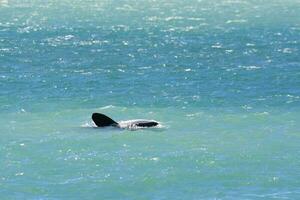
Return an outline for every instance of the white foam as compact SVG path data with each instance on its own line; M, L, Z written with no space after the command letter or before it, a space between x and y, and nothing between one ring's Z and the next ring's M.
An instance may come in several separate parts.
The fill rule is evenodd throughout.
M111 105L106 105L108 106L104 106L97 109L103 110L113 108L115 108L115 106Z
M167 17L163 20L167 21L176 20L180 20L185 19L183 17L179 16L170 16L172 17Z
M236 23L245 23L248 21L244 19L239 19L233 20L235 19L231 20L227 20L226 22L227 24Z
M205 19L203 18L197 18L191 17L186 19L189 19L187 20L194 21L205 21Z
M251 66L239 66L237 67L242 68L248 70L254 70L261 69L261 67L257 66L253 66L255 65Z
M90 122L86 122L80 126L86 128L89 127L87 128L94 127L98 127L94 124L95 123L91 121Z
M0 6L8 6L8 0L0 0Z

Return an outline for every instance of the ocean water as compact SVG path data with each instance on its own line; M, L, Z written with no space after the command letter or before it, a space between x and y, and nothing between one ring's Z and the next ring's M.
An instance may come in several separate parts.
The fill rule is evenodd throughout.
M0 0L0 199L71 199L156 199L300 199L300 2L296 0L187 0L75 0ZM164 127L155 129L132 130L104 129L94 128L91 119L92 112L101 112L117 120L125 120L143 118L160 121Z

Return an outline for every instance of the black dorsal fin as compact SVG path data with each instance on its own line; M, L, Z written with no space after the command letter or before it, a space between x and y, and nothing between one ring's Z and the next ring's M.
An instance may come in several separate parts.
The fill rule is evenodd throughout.
M107 116L103 114L99 113L93 113L92 115L92 119L97 126L100 127L112 126L116 126L119 124Z

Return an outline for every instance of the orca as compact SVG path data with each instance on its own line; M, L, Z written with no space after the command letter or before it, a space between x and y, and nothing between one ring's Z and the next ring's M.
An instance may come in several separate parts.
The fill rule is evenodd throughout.
M134 120L130 120L117 122L112 119L109 117L101 113L93 113L92 115L92 119L96 126L99 127L108 127L127 128L129 129L140 128L155 127L159 125L159 122L152 120L138 119Z

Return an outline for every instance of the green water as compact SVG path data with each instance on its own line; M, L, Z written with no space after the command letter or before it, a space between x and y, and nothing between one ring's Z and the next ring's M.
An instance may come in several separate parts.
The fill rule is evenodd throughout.
M40 1L0 0L0 199L181 199L300 199L300 136L300 45L300 5L298 1L261 1L257 0L233 1L226 0L216 1L152 1L148 0L134 1ZM95 128L91 120L92 112L103 112L117 121L143 118L156 120L162 123L162 128L135 130L122 130L111 128Z

